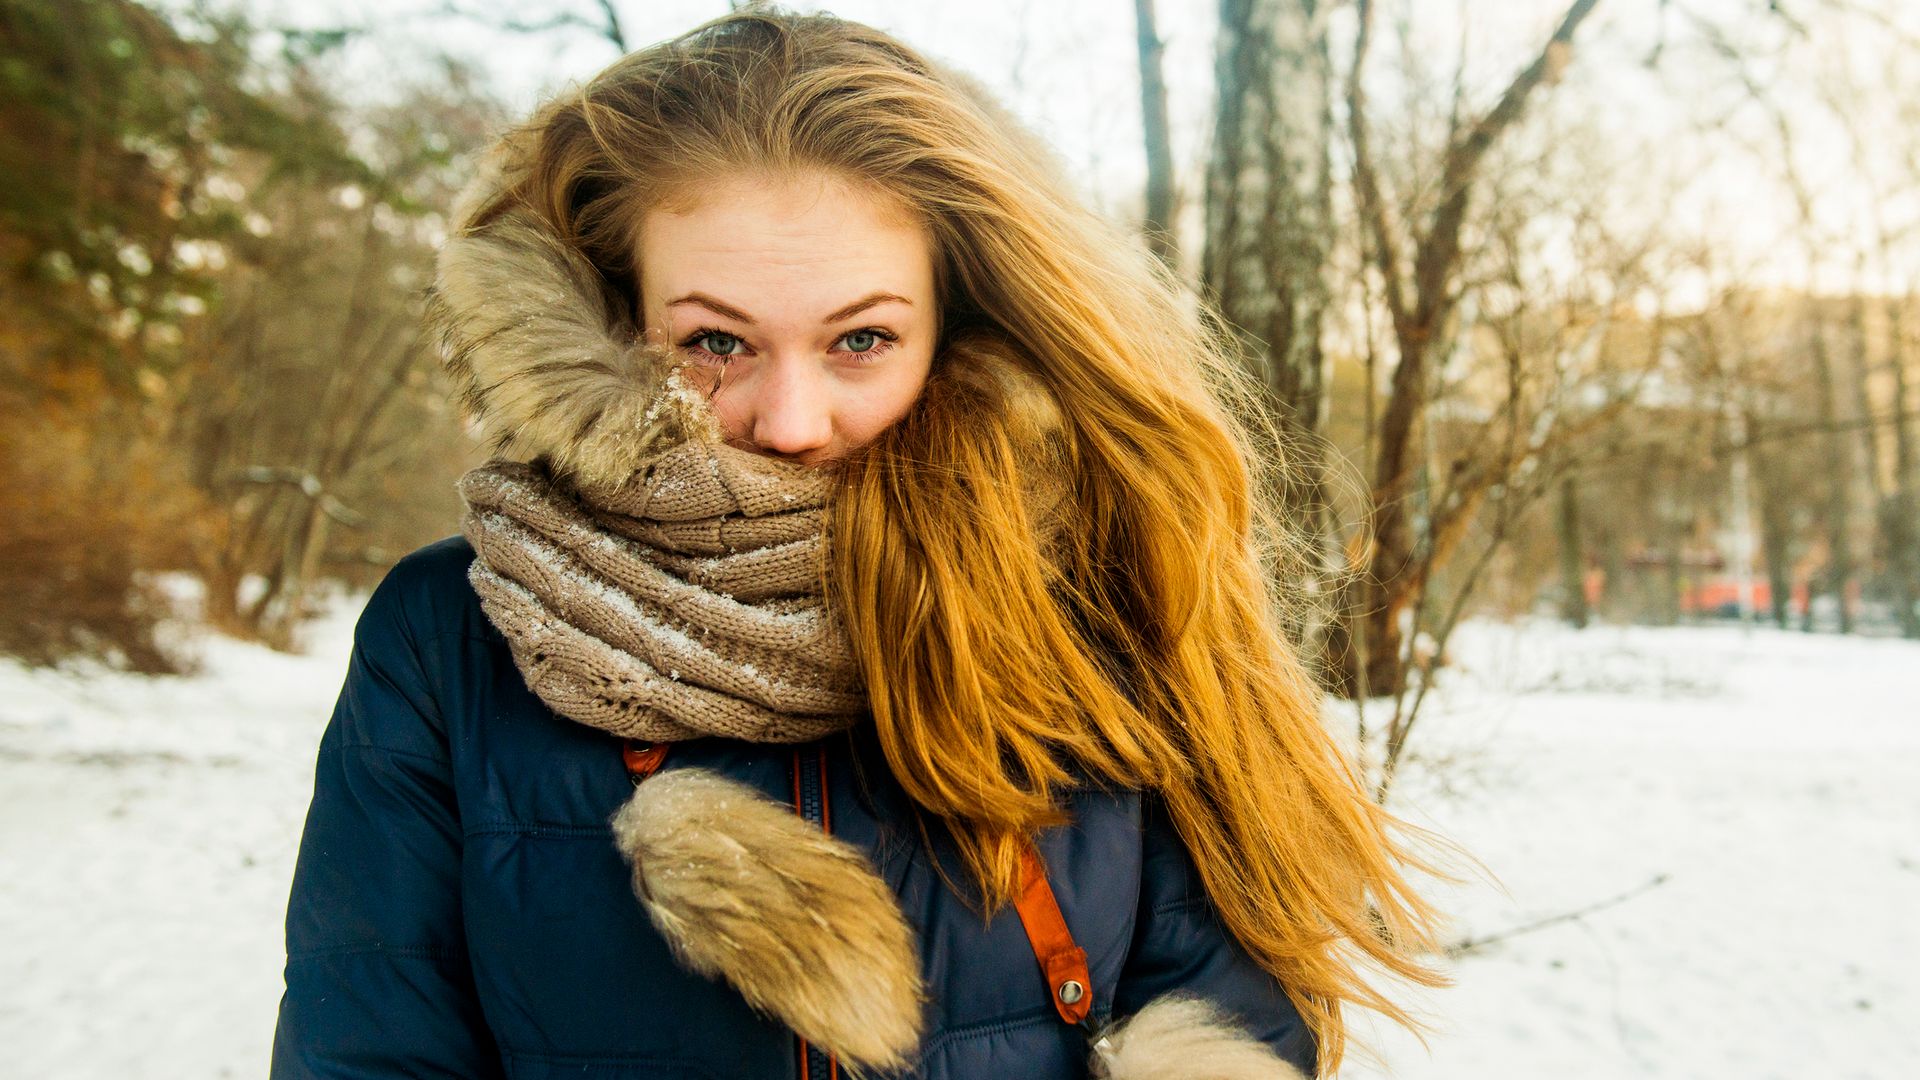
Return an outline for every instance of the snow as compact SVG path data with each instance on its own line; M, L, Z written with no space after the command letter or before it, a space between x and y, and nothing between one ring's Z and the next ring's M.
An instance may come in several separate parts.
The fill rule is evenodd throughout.
M1396 789L1395 810L1453 836L1499 877L1437 892L1461 934L1482 937L1666 881L1619 903L1445 963L1459 985L1417 998L1436 1027L1428 1050L1397 1029L1356 1024L1387 1064L1352 1060L1344 1077L1905 1077L1920 1058L1920 929L1920 663L1920 645L1736 628L1620 629L1474 623L1462 628ZM9 931L0 960L0 1037L12 1076L264 1076L284 961L281 925L319 737L340 684L361 595L340 597L297 657L210 636L200 675L173 679L45 673L0 660L0 921Z
M7 944L0 951L0 1046L7 1046L5 1075L23 1077L264 1077L284 963L282 925L297 845L311 789L317 743L345 674L352 625L365 595L341 598L307 636L307 653L296 657L210 635L202 644L203 673L191 678L154 679L107 672L78 676L30 670L0 659L0 904Z
M1491 868L1506 892L1482 879L1443 897L1460 935L1481 938L1667 881L1582 918L1497 943L1448 965L1457 987L1419 996L1438 1026L1430 1055L1403 1032L1370 1030L1390 1070L1356 1063L1343 1076L1873 1078L1910 1077L1920 1057L1920 927L1920 648L1916 643L1731 628L1601 628L1577 633L1550 623L1465 628L1436 710L1409 743L1448 771L1413 768L1394 803L1397 812L1445 831Z

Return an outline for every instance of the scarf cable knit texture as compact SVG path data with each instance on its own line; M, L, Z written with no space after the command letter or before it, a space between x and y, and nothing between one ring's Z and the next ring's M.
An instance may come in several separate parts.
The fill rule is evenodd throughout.
M833 481L828 473L701 438L664 449L618 485L567 484L543 464L494 460L463 475L457 486L467 505L461 528L478 554L469 575L490 620L504 634L528 686L555 712L620 735L655 742L711 735L779 743L811 740L851 726L865 704L864 688L843 626L824 596L825 506Z

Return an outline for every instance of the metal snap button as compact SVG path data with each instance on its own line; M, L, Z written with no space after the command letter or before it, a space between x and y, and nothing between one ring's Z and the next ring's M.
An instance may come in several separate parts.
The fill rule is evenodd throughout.
M1084 997L1085 988L1076 980L1070 980L1063 981L1058 988L1057 993L1060 1000L1067 1005L1073 1005Z

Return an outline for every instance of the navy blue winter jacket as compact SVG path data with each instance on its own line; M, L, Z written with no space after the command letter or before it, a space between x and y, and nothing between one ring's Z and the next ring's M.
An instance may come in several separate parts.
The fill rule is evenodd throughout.
M628 868L614 848L608 818L633 793L618 737L556 715L526 688L502 636L487 620L465 574L475 554L458 535L408 554L380 582L358 621L344 686L322 741L286 919L287 964L270 1074L277 1080L414 1077L757 1078L823 1077L791 1031L752 1010L734 989L681 968L633 895ZM942 882L936 859L957 882L966 876L938 828L930 851L864 725L798 747L707 738L675 744L663 768L708 767L791 805L797 765L820 769L836 835L862 848L896 895L918 941L929 1000L915 1075L931 1079L1086 1077L1087 1035L1058 1018L1027 937L1011 907L985 922ZM1070 796L1074 823L1042 835L1038 845L1067 924L1088 955L1096 1022L1127 1017L1170 990L1205 998L1311 1076L1313 1041L1284 993L1222 927L1170 822L1138 793L1088 790Z

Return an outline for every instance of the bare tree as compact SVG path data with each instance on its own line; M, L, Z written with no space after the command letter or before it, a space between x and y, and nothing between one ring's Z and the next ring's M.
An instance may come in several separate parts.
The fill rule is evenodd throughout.
M223 305L195 328L185 351L192 358L167 405L170 439L191 462L194 481L221 513L225 527L198 559L208 588L208 619L226 629L285 647L309 608L308 598L341 544L341 529L399 537L438 534L458 503L451 496L452 467L469 445L451 414L419 315L419 294L430 270L435 224L430 211L444 205L461 177L456 155L482 142L499 112L456 66L391 106L360 115L370 168L365 186L275 179L236 164L231 180L255 186L248 205L257 216L259 236L230 252L220 276ZM414 506L428 514L414 531L404 527Z
M1863 132L1857 116L1863 95L1848 71L1841 74L1840 85L1830 85L1823 104L1848 134L1853 152L1854 174L1868 196L1870 247L1858 253L1851 318L1854 343L1851 371L1856 412L1863 420L1859 432L1876 509L1876 525L1891 581L1896 617L1904 637L1920 640L1920 476L1916 476L1914 418L1906 406L1912 354L1908 315L1913 297L1895 288L1898 246L1913 235L1915 225L1902 230L1891 223L1890 193L1878 176L1871 150L1886 144L1887 134ZM1886 407L1877 402L1869 323L1876 305L1884 321L1884 369L1891 392ZM1909 41L1905 50L1890 50L1882 76L1889 86L1900 86L1901 60L1920 50L1920 42ZM1867 281L1869 267L1877 273L1885 293L1876 304ZM1898 136L1906 145L1910 163L1920 149L1903 126ZM1920 184L1920 169L1909 168L1908 184Z
M218 548L206 556L210 621L283 645L305 610L335 526L362 527L367 513L352 506L371 480L431 433L429 427L391 423L397 407L425 387L422 376L432 363L409 295L392 288L395 271L425 249L405 250L379 227L382 215L365 212L317 225L318 235L271 247L229 277L233 300L196 343L196 359L175 423L201 467L200 481L227 513L229 525ZM276 214L289 232L326 214L322 205ZM277 201L320 200L320 193L292 192ZM259 587L243 597L239 585L252 576ZM334 226L356 224L353 234L333 236Z
M1595 193L1530 169L1505 168L1486 180L1493 211L1485 217L1475 273L1463 277L1460 303L1465 313L1448 356L1436 368L1436 391L1424 423L1418 463L1424 512L1415 550L1423 575L1408 608L1408 632L1399 663L1412 675L1391 692L1391 714L1378 731L1376 798L1386 799L1452 636L1490 569L1529 520L1575 479L1618 460L1621 431L1645 400L1645 384L1664 361L1664 319L1635 316L1621 300L1649 281L1647 236L1621 235L1579 205ZM1580 219L1571 253L1580 268L1560 290L1546 284L1545 256L1529 238L1528 226L1537 220L1570 217ZM1577 518L1562 529L1578 530Z
M1561 481L1557 499L1556 524L1559 538L1562 595L1561 616L1576 629L1585 629L1591 617L1586 590L1586 559L1582 542L1581 507L1577 475L1570 472Z
M1853 528L1856 436L1845 429L1829 316L1819 297L1816 270L1821 257L1832 248L1831 238L1823 235L1816 211L1817 194L1803 172L1798 158L1799 142L1787 107L1718 26L1699 18L1697 24L1710 48L1723 60L1751 101L1764 110L1774 140L1768 148L1794 206L1803 263L1802 303L1807 358L1811 366L1826 465L1825 489L1828 495L1822 518L1826 531L1827 563L1822 582L1833 596L1841 634L1854 630L1853 587L1857 576ZM1806 625L1812 627L1812 608L1809 604Z
M1340 690L1351 695L1398 692L1404 685L1402 617L1418 597L1434 567L1445 561L1466 530L1487 486L1499 479L1498 472L1479 472L1463 477L1450 504L1429 508L1428 544L1419 544L1409 503L1415 472L1415 439L1433 393L1433 366L1457 309L1463 228L1487 156L1520 119L1534 95L1557 78L1569 60L1575 34L1597 5L1597 0L1574 0L1537 56L1510 81L1491 109L1474 120L1458 117L1446 140L1433 207L1422 222L1396 222L1373 144L1364 73L1374 35L1374 6L1371 0L1358 0L1358 31L1345 94L1356 197L1397 349L1397 359L1376 433L1366 511L1370 541L1361 555L1362 573L1354 582L1347 616L1329 642L1329 659Z

